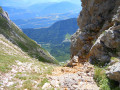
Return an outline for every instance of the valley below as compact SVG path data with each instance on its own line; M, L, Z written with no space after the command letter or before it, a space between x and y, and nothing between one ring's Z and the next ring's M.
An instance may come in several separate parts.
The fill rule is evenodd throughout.
M48 28L34 29L23 29L23 32L29 37L34 40L44 48L49 51L51 55L52 55L60 62L65 62L70 59L70 41L71 43L70 39L72 35L73 34L75 33L75 29L78 29L77 22L77 18L69 18L71 19L62 20L58 21L49 27Z

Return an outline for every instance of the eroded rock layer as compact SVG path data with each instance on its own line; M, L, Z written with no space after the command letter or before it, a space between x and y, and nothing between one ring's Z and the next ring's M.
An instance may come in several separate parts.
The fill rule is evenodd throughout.
M104 63L109 62L111 57L114 56L119 56L120 47L119 49L120 43L120 25L119 27L120 21L120 7L119 9L120 4L120 0L81 0L82 2L82 6L83 8L79 16L78 20L78 24L79 28L75 34L71 37L71 58L75 57L73 56L77 56L79 57L79 61L84 60L88 60L88 59L93 63L97 62L98 63L99 61Z

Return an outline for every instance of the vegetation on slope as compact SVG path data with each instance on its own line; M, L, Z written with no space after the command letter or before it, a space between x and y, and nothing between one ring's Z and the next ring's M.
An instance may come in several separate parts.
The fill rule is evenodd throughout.
M39 59L41 61L46 62L57 63L57 61L44 49L40 47L37 43L26 36L13 22L9 21L5 18L1 16L0 17L0 34L2 34L11 41L18 46L24 51L26 52L32 57Z
M41 89L44 84L44 83L48 82L47 78L45 77L48 75L50 75L53 69L53 66L49 64L50 65L41 62L36 59L32 58L26 53L24 52L18 47L13 44L1 35L0 36L0 67L0 77L1 75L0 84L0 89L15 90L25 90L23 89L33 90L37 89L41 90Z
M0 5L0 13L4 12L3 11Z
M95 65L94 79L99 87L100 87L100 90L119 90L119 86L118 88L119 84L119 83L112 80L108 79L106 74L105 71L107 67L101 67L103 68L96 66Z
M42 47L49 51L53 57L54 56L59 62L65 62L65 61L70 59L70 42L65 42L67 43L55 44L57 45L51 44L43 44Z
M71 36L68 32L65 36L65 40L66 39L70 40Z
M55 44L61 44L65 38L66 34L68 34L72 35L74 32L75 34L75 32L78 28L77 23L77 19L75 18L70 18L72 19L62 20L55 23L50 27L48 28L34 29L23 29L23 32L32 39L38 42L38 43L41 42Z
M59 61L64 61L69 59L70 57L70 40L71 36L75 31L76 30L78 29L77 23L77 19L76 18L72 18L70 19L59 21L55 23L50 27L49 28L35 29L23 29L23 32L31 38L40 44L41 44L41 46L47 50ZM66 41L68 42L63 42Z

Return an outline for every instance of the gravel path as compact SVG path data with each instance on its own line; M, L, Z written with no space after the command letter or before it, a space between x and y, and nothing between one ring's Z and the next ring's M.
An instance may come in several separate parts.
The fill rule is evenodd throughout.
M83 64L79 64L79 65L72 68L66 67L59 67L55 68L51 76L48 77L50 82L50 85L55 88L60 88L62 90L99 90L99 88L94 81L93 77L94 73L94 69L92 65L91 65L87 62ZM47 90L47 87L48 89L47 84L45 88L45 85L43 89L46 88Z

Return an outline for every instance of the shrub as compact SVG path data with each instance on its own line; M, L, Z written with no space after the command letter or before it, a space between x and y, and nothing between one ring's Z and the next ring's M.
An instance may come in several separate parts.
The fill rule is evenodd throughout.
M112 80L108 79L106 73L105 72L105 68L107 67L102 68L98 67L95 66L94 77L94 79L99 87L100 87L100 90L120 90L119 86L118 88L119 83Z

